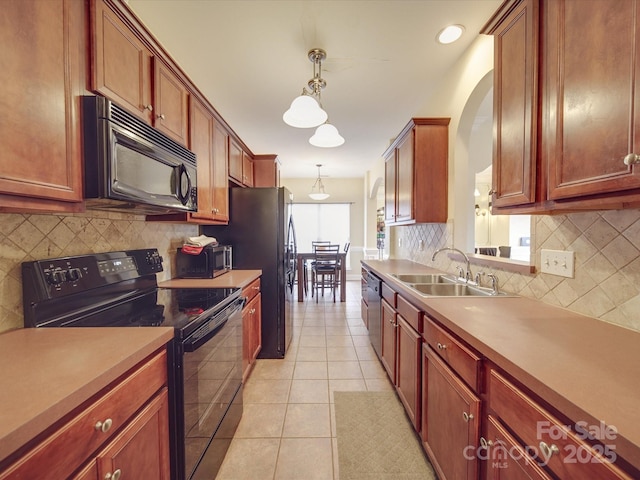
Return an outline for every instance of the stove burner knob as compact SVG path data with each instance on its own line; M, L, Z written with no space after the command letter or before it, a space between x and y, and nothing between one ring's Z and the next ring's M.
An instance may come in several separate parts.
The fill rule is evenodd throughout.
M68 270L68 274L67 277L68 281L76 281L82 277L80 269L76 268L72 268Z
M53 272L52 271L51 278L52 282L49 282L55 284L59 284L65 281L66 279L66 271L62 270L57 270Z

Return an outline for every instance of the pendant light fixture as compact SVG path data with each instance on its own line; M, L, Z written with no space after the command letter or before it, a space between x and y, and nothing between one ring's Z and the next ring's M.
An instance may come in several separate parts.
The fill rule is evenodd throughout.
M317 164L318 172L318 176L315 182L312 187L310 194L309 192L309 197L314 200L323 200L328 199L330 195L326 193L320 175L320 170L321 164Z
M322 61L326 58L326 52L318 47L308 51L308 58L314 65L314 76L303 89L301 95L295 98L288 109L283 115L283 121L289 125L298 128L309 128L318 127L315 133L309 140L312 145L325 148L338 146L344 144L344 138L340 136L336 128L327 122L328 115L322 108L320 100L321 96L321 90L326 87L326 82L321 76Z
M336 147L341 145L346 141L339 133L336 127L327 122L317 128L313 136L309 138L309 143L315 146L325 148Z

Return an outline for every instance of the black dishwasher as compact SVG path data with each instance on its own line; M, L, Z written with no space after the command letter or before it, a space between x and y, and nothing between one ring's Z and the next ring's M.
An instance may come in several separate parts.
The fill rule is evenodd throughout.
M369 333L370 341L379 358L381 356L382 348L381 314L381 279L370 272L367 272L367 310L369 329Z

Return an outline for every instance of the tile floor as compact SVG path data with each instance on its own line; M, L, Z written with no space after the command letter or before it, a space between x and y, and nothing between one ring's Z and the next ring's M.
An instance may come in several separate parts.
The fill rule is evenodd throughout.
M338 462L333 400L333 391L388 390L392 388L387 376L370 345L367 329L361 319L360 301L361 295L361 281L347 281L346 302L333 303L331 295L326 294L315 304L315 299L295 304L293 341L284 360L259 359L244 389L244 408L243 417L216 480L338 480Z

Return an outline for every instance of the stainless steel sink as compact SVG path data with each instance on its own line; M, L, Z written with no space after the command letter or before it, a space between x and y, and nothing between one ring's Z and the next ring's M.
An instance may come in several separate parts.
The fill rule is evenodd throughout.
M441 274L393 274L393 276L402 282L412 284L451 284L456 282L456 278L451 275Z
M486 289L481 287L477 287L465 284L455 283L442 283L438 284L409 284L408 286L425 296L453 297L468 296L505 296L506 294L501 293L493 294L491 289Z

